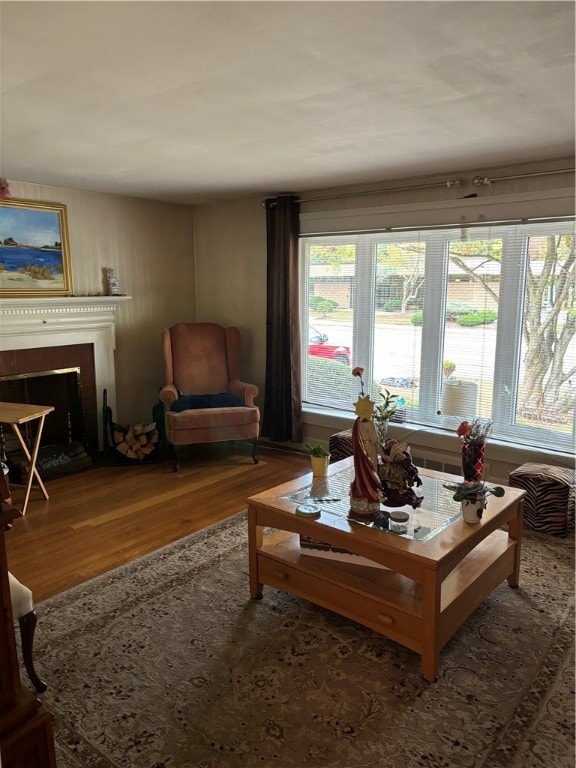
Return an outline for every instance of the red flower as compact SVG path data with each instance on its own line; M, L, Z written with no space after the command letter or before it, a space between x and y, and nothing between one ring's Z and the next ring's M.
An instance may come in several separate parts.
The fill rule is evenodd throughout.
M471 436L472 430L471 426L468 421L462 421L458 427L456 431L459 437L467 437Z
M492 429L492 421L484 419L476 418L471 423L465 420L461 422L456 431L457 434L463 443L477 445L484 444L491 433Z
M360 378L361 390L361 395L364 396L364 383L362 377L364 372L364 368L359 366L358 366L352 369L352 375Z

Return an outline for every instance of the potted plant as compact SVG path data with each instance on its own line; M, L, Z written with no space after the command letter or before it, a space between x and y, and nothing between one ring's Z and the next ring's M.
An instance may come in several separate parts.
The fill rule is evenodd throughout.
M322 444L318 443L314 445L304 441L303 446L310 457L313 475L316 477L326 477L330 458L330 453Z
M461 441L462 447L462 465L464 481L480 481L482 477L484 462L486 442L492 430L492 421L485 419L476 418L470 422L466 421L462 421L457 428L456 432Z
M448 483L444 486L453 491L453 499L461 503L462 516L466 522L473 523L478 523L481 518L487 502L487 496L492 494L498 497L502 497L506 491L500 486L489 487L482 481L465 481L452 484Z

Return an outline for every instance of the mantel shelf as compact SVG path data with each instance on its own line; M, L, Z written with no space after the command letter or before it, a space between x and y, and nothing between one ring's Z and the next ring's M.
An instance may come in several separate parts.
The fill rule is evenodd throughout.
M0 311L37 310L60 307L66 308L89 307L95 309L102 307L116 306L132 299L132 297L127 295L88 295L86 296L54 297L3 298L0 303Z

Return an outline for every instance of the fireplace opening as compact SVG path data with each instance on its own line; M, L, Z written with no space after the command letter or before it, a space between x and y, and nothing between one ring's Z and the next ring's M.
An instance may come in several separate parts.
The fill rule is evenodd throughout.
M53 405L55 410L46 416L36 465L43 479L49 479L71 473L90 466L95 446L91 446L86 435L79 366L58 369L0 376L0 400L5 402ZM2 459L8 466L11 482L22 483L27 481L28 464L16 437L10 428L2 425L0 437ZM35 422L21 424L21 432L29 450L31 451L37 426Z

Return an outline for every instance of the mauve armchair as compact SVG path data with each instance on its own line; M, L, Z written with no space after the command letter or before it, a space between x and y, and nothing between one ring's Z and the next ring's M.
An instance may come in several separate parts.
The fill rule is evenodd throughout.
M178 323L162 331L165 372L165 383L160 392L160 400L164 403L166 436L174 452L174 472L180 467L179 446L226 441L250 441L252 445L252 460L258 464L256 452L259 433L260 413L254 401L259 391L257 386L239 380L239 365L241 338L238 327L225 328L215 323Z

